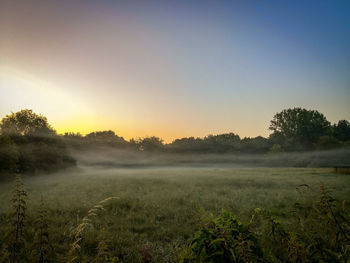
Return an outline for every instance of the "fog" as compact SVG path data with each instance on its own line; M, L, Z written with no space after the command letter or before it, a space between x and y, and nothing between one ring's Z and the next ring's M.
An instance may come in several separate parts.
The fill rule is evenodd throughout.
M168 167L263 167L323 167L346 166L350 166L350 149L340 149L324 151L301 152L266 154L231 154L177 153L168 153L156 152L150 153L127 150L122 150L109 147L100 147L93 149L80 151L76 150L72 151L72 155L77 161L78 167L83 168L107 169L114 168L145 168Z

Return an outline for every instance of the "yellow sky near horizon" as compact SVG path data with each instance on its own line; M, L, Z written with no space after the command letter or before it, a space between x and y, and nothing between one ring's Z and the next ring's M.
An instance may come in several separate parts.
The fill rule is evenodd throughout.
M156 136L161 137L166 143L178 138L193 136L198 137L203 137L210 134L214 134L230 132L238 132L231 130L221 130L216 128L200 131L202 127L189 127L184 130L181 126L168 128L151 121L144 122L143 126L131 119L122 118L115 114L108 114L104 115L95 110L78 94L73 91L67 92L68 88L62 89L51 83L35 77L30 74L7 68L2 67L0 70L0 76L1 86L8 90L4 90L7 96L7 103L3 103L2 107L11 109L7 112L0 112L2 117L11 112L15 112L25 108L32 109L37 113L41 114L47 117L51 125L55 128L58 133L63 134L66 132L78 132L84 135L94 131L108 130L112 130L126 139L151 136ZM253 129L248 124L247 131L240 136L258 136L254 134L250 135ZM266 136L267 133L258 135Z

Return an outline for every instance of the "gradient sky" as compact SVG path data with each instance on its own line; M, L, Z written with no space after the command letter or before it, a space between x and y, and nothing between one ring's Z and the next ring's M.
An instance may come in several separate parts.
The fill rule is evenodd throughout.
M25 108L29 108L46 116L51 124L61 133L68 131L86 133L92 131L109 129L126 138L155 135L169 141L175 138L231 132L244 136L268 135L269 122L275 113L290 107L302 107L319 110L333 123L341 119L350 120L350 1L333 0L305 1L145 1L102 1L61 1L0 0L0 117Z

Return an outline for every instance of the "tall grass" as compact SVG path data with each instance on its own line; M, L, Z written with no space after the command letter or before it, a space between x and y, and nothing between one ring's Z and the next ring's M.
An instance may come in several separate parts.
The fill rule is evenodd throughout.
M83 218L79 224L72 232L74 238L69 251L67 255L67 263L82 262L81 247L81 243L83 239L83 235L87 228L94 228L93 222L93 218L98 216L99 212L105 210L104 205L109 201L115 199L119 199L116 197L108 197L92 207L88 212ZM105 242L100 240L99 245L99 253L97 258L99 258L108 251L107 250Z

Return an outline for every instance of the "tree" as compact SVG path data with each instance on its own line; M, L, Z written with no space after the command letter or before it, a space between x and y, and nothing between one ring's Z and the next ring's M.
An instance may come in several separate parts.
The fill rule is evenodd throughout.
M88 134L84 137L86 143L90 146L101 146L106 147L104 146L115 147L124 148L128 146L128 143L124 138L117 135L113 131L109 130L107 131L102 131L92 132Z
M125 142L124 138L117 135L113 131L109 130L107 131L102 131L92 132L86 135L86 137L88 140L89 141L97 143L117 143L115 142L123 143Z
M187 138L175 139L173 142L167 145L167 150L169 150L171 152L179 152L177 153L184 152L195 152L199 153L203 151L203 139L199 138L189 137Z
M335 138L341 141L350 141L350 125L349 121L345 120L341 120L337 123L339 124L334 124L333 129L333 133Z
M153 136L151 137L146 137L142 139L137 140L136 143L140 151L148 151L152 152L155 151L159 151L163 150L164 144L163 146L163 141L162 139L158 137Z
M15 135L44 135L55 134L54 130L49 124L46 117L39 115L28 109L27 109L14 113L12 113L1 120L0 127L2 134Z
M312 147L314 143L318 142L319 138L322 136L328 135L330 131L330 123L323 114L315 110L309 110L301 108L294 108L292 109L286 109L276 114L271 121L269 129L273 131L274 134L280 136L286 140L291 140L297 144L302 144L306 148Z
M242 152L249 153L264 153L268 152L271 146L269 140L261 136L256 136L258 137L252 138L246 137L241 140L241 147L240 151Z
M211 135L205 136L202 142L203 151L206 152L211 152L220 153L231 152L235 151L239 147L240 141L241 140L239 136L233 133L225 133L227 134Z
M34 174L38 172L52 172L57 170L75 165L75 161L69 154L66 145L61 138L57 135L44 116L35 113L31 110L26 109L6 116L6 117L1 120L0 125L2 136L2 144L6 144L6 147L1 147L6 150L5 155L7 159L10 155L12 159L11 167L6 166L0 164L9 173L13 172L14 168L13 163L16 162L16 171L22 173L29 173ZM18 150L18 154L16 153L16 149Z

